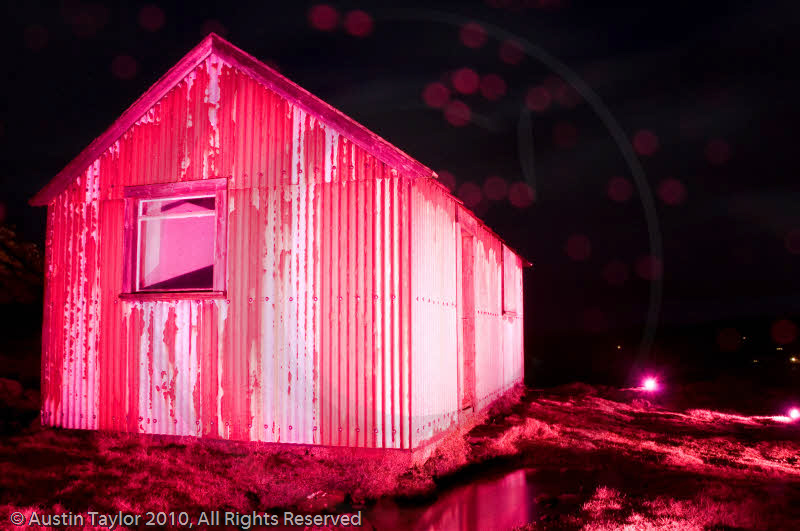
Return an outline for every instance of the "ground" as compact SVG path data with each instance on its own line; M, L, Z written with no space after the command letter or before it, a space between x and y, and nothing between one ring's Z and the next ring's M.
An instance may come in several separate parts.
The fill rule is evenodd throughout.
M469 429L450 434L429 457L419 453L413 463L405 453L369 453L261 444L208 442L189 439L39 428L35 419L36 395L4 379L0 384L7 405L0 444L0 526L5 526L12 511L55 513L178 511L228 510L243 513L285 510L320 512L363 510L367 528L475 529L475 523L457 513L462 486L484 482L524 468L528 495L518 503L525 504L531 521L522 529L798 529L800 525L800 425L777 413L756 415L691 406L711 403L709 392L686 388L658 393L576 384L543 390L519 389L496 404ZM451 504L447 518L425 508L435 507L438 501ZM439 524L430 524L431 514L437 514Z

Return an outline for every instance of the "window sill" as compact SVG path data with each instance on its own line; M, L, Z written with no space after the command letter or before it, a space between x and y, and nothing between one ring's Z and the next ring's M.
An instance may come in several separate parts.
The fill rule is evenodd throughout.
M118 298L122 300L141 301L166 301L189 300L211 300L226 299L226 293L215 291L178 291L166 292L146 292L124 293L119 294Z

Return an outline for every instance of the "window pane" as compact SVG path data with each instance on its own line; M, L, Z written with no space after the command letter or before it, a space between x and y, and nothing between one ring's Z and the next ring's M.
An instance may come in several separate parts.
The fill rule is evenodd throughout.
M194 217L140 220L139 289L178 289L182 290L197 289L213 289L215 216Z
M146 216L151 216L195 213L204 214L213 213L215 209L215 199L213 195L209 197L181 198L150 200L146 200L142 202L142 214Z

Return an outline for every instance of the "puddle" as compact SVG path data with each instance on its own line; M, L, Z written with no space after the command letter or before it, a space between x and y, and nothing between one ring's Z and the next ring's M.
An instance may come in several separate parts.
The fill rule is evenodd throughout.
M393 531L431 531L435 530L476 531L508 530L536 520L536 493L532 470L521 469L496 479L486 480L478 480L469 484L458 486L441 493L437 499L427 505L415 506L400 505L390 500L381 501L365 514L365 520L377 529Z

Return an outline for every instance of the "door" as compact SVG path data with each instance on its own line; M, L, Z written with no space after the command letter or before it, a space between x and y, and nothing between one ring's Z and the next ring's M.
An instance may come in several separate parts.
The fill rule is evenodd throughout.
M462 229L461 234L461 276L462 318L461 322L462 330L461 366L463 377L463 390L461 404L461 409L474 408L476 390L475 357L475 300L474 275L473 235Z

